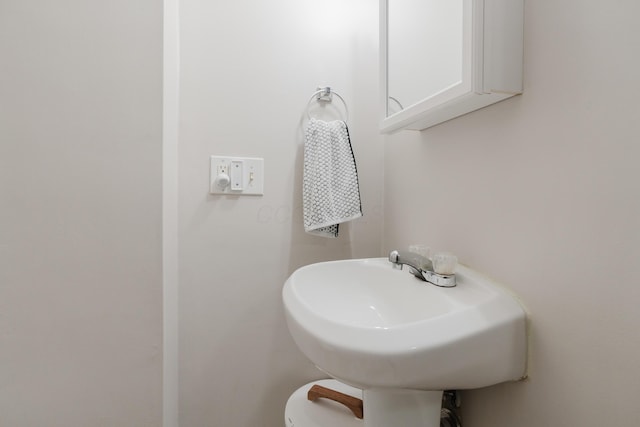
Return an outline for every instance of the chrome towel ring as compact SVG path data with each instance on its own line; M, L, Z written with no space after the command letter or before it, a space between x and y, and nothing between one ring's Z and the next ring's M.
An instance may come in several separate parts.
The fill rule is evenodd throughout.
M312 101L323 102L332 102L333 96L334 95L343 102L345 113L345 117L344 121L348 122L349 113L347 104L343 98L336 92L332 91L330 87L319 87L317 91L313 93L307 104L307 118L311 120L311 116L309 111L309 107Z

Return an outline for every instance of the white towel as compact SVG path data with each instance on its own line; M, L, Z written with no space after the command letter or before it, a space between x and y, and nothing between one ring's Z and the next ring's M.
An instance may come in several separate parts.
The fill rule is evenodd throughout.
M308 123L305 136L303 182L303 211L305 231L314 234L326 237L337 237L340 223L352 220L362 216L357 170L346 123L342 121L335 121L327 122L311 118Z

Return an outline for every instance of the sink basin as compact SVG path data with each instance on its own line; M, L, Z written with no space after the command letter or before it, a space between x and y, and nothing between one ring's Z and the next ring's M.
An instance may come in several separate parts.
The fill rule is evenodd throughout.
M301 351L320 369L336 379L365 390L387 389L436 391L477 388L520 379L526 375L527 334L525 312L519 302L506 290L474 271L461 265L456 267L457 287L441 288L419 280L405 270L394 269L386 257L317 263L300 268L289 277L283 288L283 298L289 330Z

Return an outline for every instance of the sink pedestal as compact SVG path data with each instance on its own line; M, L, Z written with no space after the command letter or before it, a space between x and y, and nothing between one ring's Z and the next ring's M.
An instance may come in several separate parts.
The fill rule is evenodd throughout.
M365 389L363 393L364 409L364 427L392 427L396 426L409 427L440 427L440 421L443 391L428 391L405 389Z

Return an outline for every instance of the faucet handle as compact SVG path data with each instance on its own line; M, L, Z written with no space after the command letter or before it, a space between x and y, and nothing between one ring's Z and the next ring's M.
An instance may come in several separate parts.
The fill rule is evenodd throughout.
M433 255L432 260L433 268L435 273L442 275L453 275L455 272L455 268L457 264L457 257L453 254L446 252L441 252Z
M409 252L418 254L424 257L424 258L431 259L431 254L432 252L430 247L426 245L422 244L413 244L408 247Z

